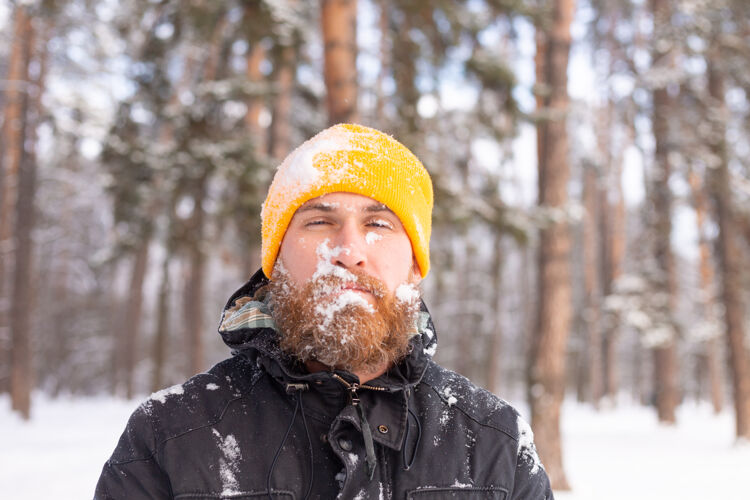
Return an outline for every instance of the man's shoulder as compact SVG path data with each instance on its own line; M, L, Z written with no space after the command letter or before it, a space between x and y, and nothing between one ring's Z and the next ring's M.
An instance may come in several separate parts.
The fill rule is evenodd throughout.
M522 425L518 411L509 403L474 383L464 376L443 367L431 360L421 382L429 388L432 395L437 397L443 407L455 408L480 425L494 429L502 432L514 440L518 441Z
M160 442L205 426L212 425L219 421L229 405L252 394L252 388L261 377L263 372L258 366L239 356L234 356L217 364L206 372L195 375L182 384L175 385L155 392L138 407L131 420L149 421Z

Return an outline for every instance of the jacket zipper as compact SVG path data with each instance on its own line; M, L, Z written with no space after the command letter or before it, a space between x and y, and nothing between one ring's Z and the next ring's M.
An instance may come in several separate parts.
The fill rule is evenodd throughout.
M364 440L366 452L366 470L369 480L373 480L376 463L374 445L371 430L367 421L364 409L361 405L357 392L359 388L378 391L386 391L386 388L354 383L350 383L337 374L333 373L332 376L339 381L348 389L350 402L356 410L360 420L360 426Z
M344 378L334 372L331 376L340 382L346 387L349 392L350 397L354 406L357 406L359 403L359 399L357 394L357 390L362 389L372 390L379 391L386 391L386 388L364 384L352 383L347 382Z

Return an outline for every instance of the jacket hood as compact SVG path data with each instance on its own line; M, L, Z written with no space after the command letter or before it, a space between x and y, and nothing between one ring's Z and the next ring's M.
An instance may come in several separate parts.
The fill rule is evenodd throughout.
M314 379L316 374L309 374L300 362L280 349L276 326L265 303L253 300L255 293L270 280L259 270L229 298L223 310L218 331L226 345L231 348L232 354L246 357L257 362L263 362L274 377L286 380L293 379ZM437 336L428 310L422 300L417 324L418 334L411 339L411 351L406 358L390 369L382 376L370 382L394 390L415 385L420 381L428 362L437 349ZM335 370L333 371L352 381L357 380L354 375L345 371ZM263 358L269 358L276 363L268 365Z

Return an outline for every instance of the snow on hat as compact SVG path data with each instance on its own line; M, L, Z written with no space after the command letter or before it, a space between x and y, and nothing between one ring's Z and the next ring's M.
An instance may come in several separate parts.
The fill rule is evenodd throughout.
M338 124L320 132L288 155L278 168L262 208L262 267L266 276L270 277L285 233L296 210L309 200L332 192L346 192L364 195L384 204L399 217L409 238L422 277L426 276L429 269L429 245L433 199L432 183L427 170L410 150L390 136L375 129L353 124Z

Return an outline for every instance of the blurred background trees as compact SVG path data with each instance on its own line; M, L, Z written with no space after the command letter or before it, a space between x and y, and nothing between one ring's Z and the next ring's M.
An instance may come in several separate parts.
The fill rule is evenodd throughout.
M332 122L355 121L387 131L411 148L432 173L436 194L431 273L423 287L441 339L436 359L509 399L528 402L540 452L557 489L567 486L559 441L559 418L565 393L605 409L624 396L653 407L661 422L675 422L677 406L687 399L709 400L716 411L731 405L736 415L737 435L750 438L750 371L747 304L750 287L750 133L750 6L739 0L557 0L553 2L502 0L414 2L404 0L146 1L40 0L0 4L0 344L0 391L10 393L13 407L28 418L34 389L57 395L109 393L132 397L182 380L228 355L218 335L211 333L226 298L259 266L260 206L277 164L291 149Z

